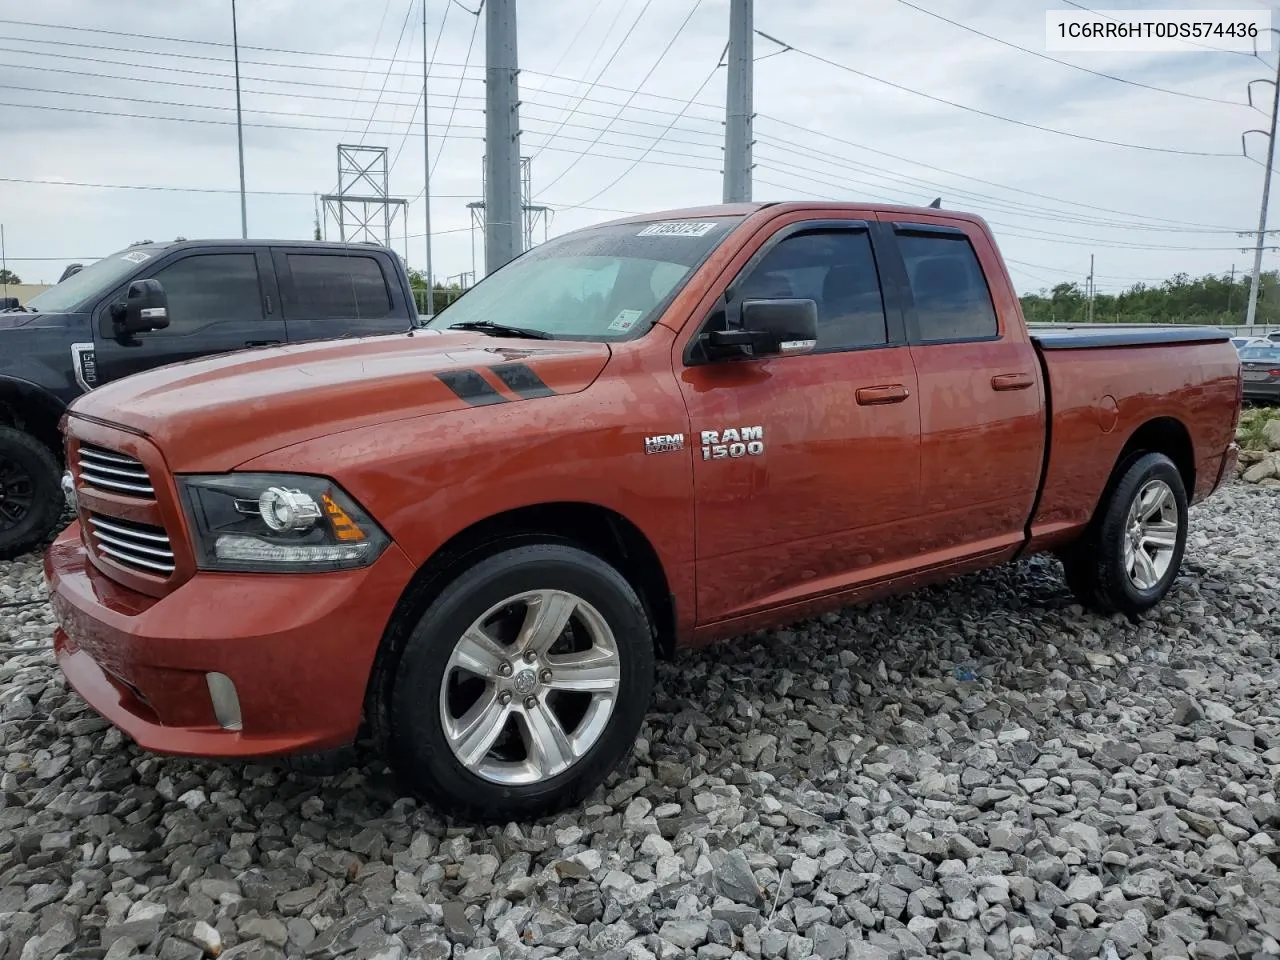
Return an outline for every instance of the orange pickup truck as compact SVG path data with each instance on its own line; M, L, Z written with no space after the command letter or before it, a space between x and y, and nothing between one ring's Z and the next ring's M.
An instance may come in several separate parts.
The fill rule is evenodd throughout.
M625 219L572 232L538 246L491 275L424 327L403 334L267 348L169 366L111 383L76 399L64 420L69 492L79 517L46 552L56 622L55 655L70 684L99 712L149 751L200 756L326 755L371 740L413 793L446 812L488 822L531 817L577 803L629 754L650 700L656 657L1042 552L1061 557L1069 586L1094 609L1138 616L1165 597L1182 563L1189 508L1234 475L1241 365L1223 330L1187 327L1029 332L996 245L980 217L931 209L843 204L781 203L714 206Z

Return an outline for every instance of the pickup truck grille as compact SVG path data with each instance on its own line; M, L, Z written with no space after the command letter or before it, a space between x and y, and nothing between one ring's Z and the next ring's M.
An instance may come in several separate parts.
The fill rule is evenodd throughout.
M108 518L91 513L88 517L93 544L97 551L118 563L147 573L169 575L175 571L174 553L166 531L161 527L115 518Z
M85 485L116 493L154 500L155 491L145 466L136 458L82 442L78 445L78 465L81 482Z

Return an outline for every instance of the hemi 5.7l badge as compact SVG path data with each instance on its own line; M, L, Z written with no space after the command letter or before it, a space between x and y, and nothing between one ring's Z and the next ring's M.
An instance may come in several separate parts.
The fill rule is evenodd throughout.
M645 437L645 454L653 454L671 452L678 452L684 448L684 434L665 434Z
M701 445L703 460L729 458L740 458L744 456L761 456L764 452L763 427L758 425L735 428L727 428L721 431L707 430L701 431Z

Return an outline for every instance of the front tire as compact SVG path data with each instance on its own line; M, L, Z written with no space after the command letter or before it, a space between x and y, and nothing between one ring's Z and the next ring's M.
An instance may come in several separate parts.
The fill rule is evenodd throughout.
M417 796L443 812L466 820L490 823L532 819L578 803L604 780L632 749L651 698L654 672L653 632L640 597L622 575L599 558L581 549L558 544L537 544L509 549L478 562L446 587L409 634L390 689L388 748L393 769Z
M1148 453L1131 462L1113 489L1095 526L1081 543L1074 545L1062 557L1068 586L1081 601L1100 613L1120 612L1134 619L1151 609L1168 595L1182 563L1187 533L1188 502L1179 469L1164 454Z
M29 434L9 427L0 427L0 559L10 559L37 544L56 528L65 503L60 484L61 477L58 464L50 450Z

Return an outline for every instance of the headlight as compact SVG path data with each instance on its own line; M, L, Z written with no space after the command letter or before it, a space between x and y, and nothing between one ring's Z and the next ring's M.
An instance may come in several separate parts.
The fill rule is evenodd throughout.
M388 537L358 505L330 479L308 475L247 473L204 476L179 476L178 480L186 513L194 534L198 568L207 570L266 572L306 572L360 568L373 562L387 545Z

